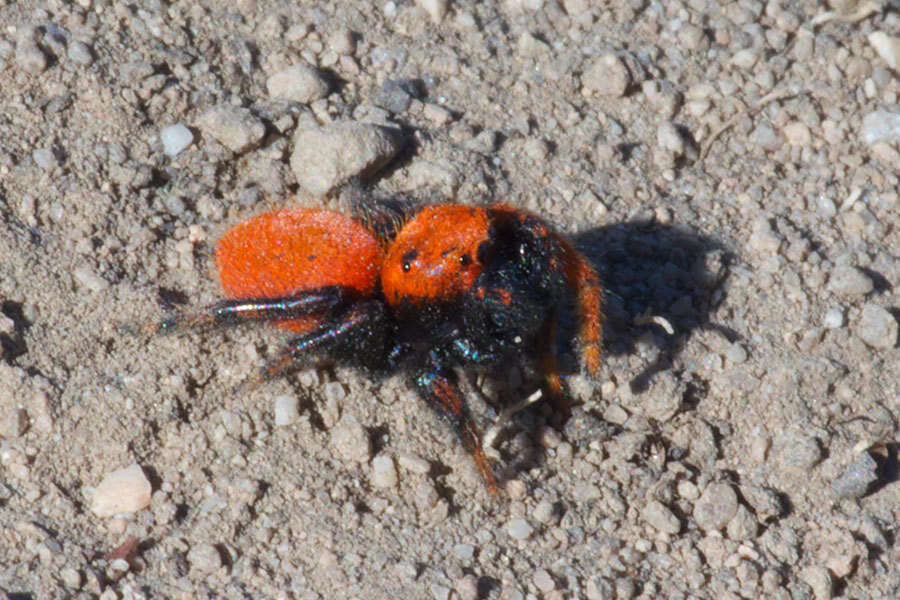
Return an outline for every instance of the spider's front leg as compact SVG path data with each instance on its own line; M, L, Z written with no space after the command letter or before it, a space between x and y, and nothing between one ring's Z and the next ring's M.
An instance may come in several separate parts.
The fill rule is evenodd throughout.
M353 305L344 312L324 321L309 331L290 340L264 368L254 382L269 379L301 364L308 358L325 355L360 366L376 370L382 369L386 361L388 340L391 326L383 303L377 300L370 300Z
M292 320L320 319L333 312L348 301L348 290L339 286L329 286L308 290L291 296L271 298L243 298L222 301L194 312L179 313L153 327L157 333L169 333L185 328L197 328L223 326L254 322L269 322L290 324Z
M476 466L490 493L495 496L499 496L499 487L491 466L482 446L480 434L470 414L463 394L453 379L449 376L432 361L432 368L416 376L414 380L420 393L441 415L447 418L468 453L472 456Z

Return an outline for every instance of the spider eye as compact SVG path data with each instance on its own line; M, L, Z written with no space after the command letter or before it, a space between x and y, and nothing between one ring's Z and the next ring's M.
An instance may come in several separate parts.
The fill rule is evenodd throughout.
M410 263L408 262L404 262L402 265L402 270L405 272L409 272L411 267Z
M463 254L458 259L460 264L464 267L469 265L473 262L472 261L471 257L467 254Z

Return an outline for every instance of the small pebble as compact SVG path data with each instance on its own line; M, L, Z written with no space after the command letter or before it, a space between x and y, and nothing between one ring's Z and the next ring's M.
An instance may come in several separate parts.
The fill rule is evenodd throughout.
M299 400L294 394L284 394L275 397L273 401L274 419L276 426L288 426L296 423L299 418Z
M60 572L60 576L64 585L70 589L76 590L80 588L82 584L82 576L79 571L71 567L65 567Z
M331 32L327 39L328 46L337 54L343 56L348 56L353 54L356 50L356 40L352 31L344 27L341 27Z
M265 133L265 125L248 109L227 104L223 104L209 110L201 116L198 123L199 127L204 134L213 138L233 152L240 153L253 149L262 141Z
M790 145L793 145L805 147L810 145L812 138L811 133L807 125L800 121L793 121L784 126L782 131L787 141Z
M614 54L607 54L595 60L587 69L582 76L583 95L597 94L604 96L610 96L619 97L625 94L632 80L630 72L622 60Z
M416 0L416 3L424 9L434 23L440 23L446 14L448 7L448 0Z
M340 421L330 430L330 441L335 450L346 460L354 461L362 463L371 460L372 446L368 433L355 417L350 414L344 414Z
M659 125L657 132L657 142L658 146L673 153L677 158L685 154L685 143L684 139L673 122L669 121L665 121Z
M877 463L869 452L862 452L854 462L850 464L832 484L832 489L838 498L857 498L865 495L872 484L878 480Z
M824 328L833 329L841 328L844 324L844 311L838 307L831 307L824 316L823 321Z
M429 462L417 456L406 453L400 453L397 457L397 462L400 467L410 472L425 475L429 473L431 469L431 466Z
M456 544L453 548L453 552L457 559L463 561L467 561L471 560L474 556L474 547L470 544Z
M801 470L811 469L822 460L822 449L817 439L813 436L794 431L787 431L776 442L777 455L781 464Z
M737 495L730 485L723 483L713 483L708 486L694 505L693 516L699 527L708 531L723 529L736 513L738 505Z
M29 423L28 416L24 408L14 406L8 414L0 427L0 436L9 437L20 437L27 431Z
M678 518L670 509L660 502L656 500L649 500L640 514L646 522L659 532L670 534L675 534L679 532L681 528L681 524Z
M193 133L185 125L178 123L163 128L160 132L160 139L163 146L164 153L170 157L174 157L188 147L193 141Z
M32 153L32 158L38 167L44 170L50 170L59 165L59 161L52 148L37 148Z
M195 545L190 548L187 554L187 560L190 565L191 571L203 575L212 573L218 570L222 565L222 558L217 548L211 544L200 543Z
M83 66L89 66L94 60L92 49L86 42L75 40L69 43L67 54L70 61Z
M72 272L73 278L83 287L93 292L101 292L109 288L109 283L104 279L95 273L95 271L86 263L75 268Z
M555 583L550 573L544 569L538 568L533 575L533 583L542 593L547 594L555 589Z
M743 541L753 539L756 535L758 527L758 522L756 518L748 508L742 504L738 506L735 516L727 524L726 531L729 539Z
M391 160L405 143L399 131L374 125L349 121L340 121L316 128L301 131L297 134L291 161L291 166L300 185L313 195L322 195L356 175L366 176L371 175Z
M734 364L740 364L746 361L748 355L744 347L739 342L730 343L725 355L728 361Z
M476 576L472 574L467 574L457 580L454 585L454 588L459 597L459 600L477 600L479 595L478 588L478 580Z
M398 482L398 477L396 468L392 457L387 455L382 454L375 457L372 461L372 482L375 487L384 488L391 488L396 486Z
M267 90L271 98L288 100L302 104L309 104L328 95L330 88L328 81L319 70L307 64L297 64L276 72L267 79Z
M896 71L900 71L900 38L889 35L881 31L877 31L869 34L868 39L869 44L875 49L878 54L887 64L892 69Z
M831 574L828 569L822 566L814 565L810 565L800 570L799 575L800 579L812 588L813 594L816 600L830 600L833 596L833 583Z
M768 151L774 151L780 149L785 139L777 133L772 127L764 123L760 123L749 135L750 142L762 149Z
M874 283L871 277L859 269L855 267L847 265L841 265L834 268L830 275L827 286L828 290L835 294L849 298L856 298L864 296L874 290Z
M372 94L371 101L373 104L390 112L396 114L402 113L408 109L414 97L418 97L420 94L417 86L414 81L404 80L388 79Z
M549 523L552 519L554 510L553 505L550 501L545 499L538 503L532 512L532 517L537 521L544 524Z
M522 541L527 539L533 534L533 527L528 522L528 521L522 518L514 518L507 523L506 528L508 535L514 539Z
M49 62L47 57L35 41L28 39L22 39L16 44L15 60L18 67L27 72L36 75L41 73L47 69Z
M140 466L135 463L127 467L107 474L97 487L91 502L91 509L94 514L100 517L108 517L118 514L128 514L137 512L147 507L150 502L152 489L149 481Z
M860 318L856 328L857 335L869 346L876 349L883 350L894 348L897 344L898 338L898 322L891 312L876 304L866 304L862 309Z
M428 120L438 125L443 125L449 122L452 118L452 113L447 109L441 106L431 103L424 103L423 116Z
M862 121L861 137L866 144L871 146L879 142L890 142L888 143L900 142L900 113L883 110L879 109L865 116Z

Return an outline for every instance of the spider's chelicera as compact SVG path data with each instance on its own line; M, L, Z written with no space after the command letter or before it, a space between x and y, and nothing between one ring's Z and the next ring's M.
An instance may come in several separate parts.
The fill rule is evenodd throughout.
M599 277L586 258L541 218L506 204L497 203L483 207L449 204L428 206L399 219L387 209L369 206L357 219L334 211L302 208L265 213L238 224L224 235L216 247L216 260L226 300L196 312L179 314L160 324L160 330L169 331L185 326L270 322L295 334L259 377L271 377L321 357L361 367L375 373L406 372L422 397L450 421L491 492L497 494L497 483L453 370L458 366L501 368L525 359L536 360L544 378L544 392L563 411L567 404L557 363L557 325L563 306L574 306L580 363L593 376L600 365L604 294Z

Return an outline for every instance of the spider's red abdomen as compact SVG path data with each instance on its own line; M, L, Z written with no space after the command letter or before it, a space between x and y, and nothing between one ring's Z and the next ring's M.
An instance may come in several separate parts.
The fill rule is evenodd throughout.
M277 298L295 295L299 292L327 286L339 286L352 289L362 297L367 297L374 293L384 256L382 248L372 232L351 218L333 211L301 208L264 213L239 224L227 232L219 241L215 254L222 287L229 298ZM300 333L307 331L319 321L311 316L276 323L281 327Z
M452 301L471 288L475 280L483 270L483 251L491 235L490 217L484 208L460 205L438 205L424 208L402 227L390 247L381 271L382 290L388 303L394 307L405 302L412 303Z

